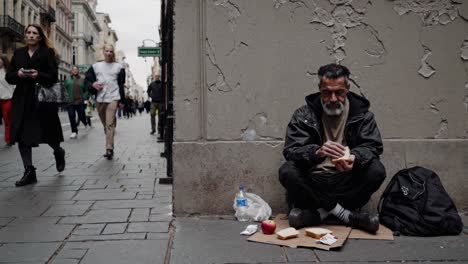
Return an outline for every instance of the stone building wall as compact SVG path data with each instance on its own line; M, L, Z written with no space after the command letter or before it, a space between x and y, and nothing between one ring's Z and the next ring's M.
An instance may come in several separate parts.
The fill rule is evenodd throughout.
M284 192L278 181L277 169L284 160L281 153L286 126L294 110L305 103L303 97L318 90L317 68L327 63L338 62L350 68L354 82L351 90L368 98L382 134L385 148L383 158L389 179L399 169L416 165L426 166L439 173L447 190L461 209L468 209L467 187L468 153L468 1L442 0L301 0L186 0L175 2L174 73L175 132L174 155L174 212L179 215L190 214L231 214L234 194L240 184L263 197L277 212L285 209ZM370 207L374 207L378 194L373 199Z

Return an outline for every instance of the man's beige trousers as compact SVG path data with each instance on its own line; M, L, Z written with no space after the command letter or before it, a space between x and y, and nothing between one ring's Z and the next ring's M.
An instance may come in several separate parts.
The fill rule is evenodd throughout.
M113 150L114 148L114 137L116 121L116 113L118 105L118 101L113 101L109 103L102 102L104 103L101 103L97 102L96 105L98 114L103 125L106 136L106 149L110 149Z

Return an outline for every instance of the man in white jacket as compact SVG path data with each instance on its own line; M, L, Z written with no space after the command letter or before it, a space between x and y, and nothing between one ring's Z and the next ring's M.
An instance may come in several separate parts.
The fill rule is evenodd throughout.
M6 57L2 56L0 58L0 109L4 121L5 129L5 134L4 139L7 145L10 146L10 135L11 117L11 113L10 115L11 110L12 98L15 86L8 84L5 79L5 75L7 67L8 67L9 61Z
M98 114L104 127L106 138L106 152L103 156L110 160L114 157L114 137L116 122L116 113L119 102L125 98L124 86L125 82L125 69L121 64L116 62L115 58L114 47L107 43L104 47L104 56L105 60L93 64L87 71L85 79L85 86L91 94L96 94L96 106Z

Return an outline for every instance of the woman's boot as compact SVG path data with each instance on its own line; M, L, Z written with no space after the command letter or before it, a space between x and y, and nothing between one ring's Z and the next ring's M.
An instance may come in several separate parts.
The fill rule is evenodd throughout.
M36 183L37 181L35 169L35 167L31 166L27 166L24 173L23 177L20 180L15 182L15 184L17 187L24 186L30 184Z
M65 151L63 148L59 147L54 151L54 155L56 163L56 168L58 172L62 172L65 168Z

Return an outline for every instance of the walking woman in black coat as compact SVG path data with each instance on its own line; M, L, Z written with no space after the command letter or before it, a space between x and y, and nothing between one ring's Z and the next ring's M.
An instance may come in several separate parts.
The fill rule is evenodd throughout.
M56 167L59 172L64 170L65 166L65 153L64 149L60 147L60 142L63 142L63 135L60 120L58 114L58 106L54 103L38 103L36 93L36 84L38 83L45 87L49 87L58 80L58 68L56 54L51 44L40 25L34 24L26 26L25 35L26 46L15 51L6 75L7 82L16 85L12 100L12 109L11 116L12 120L11 129L11 143L18 143L21 156L25 170L23 177L14 184L18 187L37 182L35 169L32 162L32 147L36 147L41 143L46 143L53 149L56 163Z

